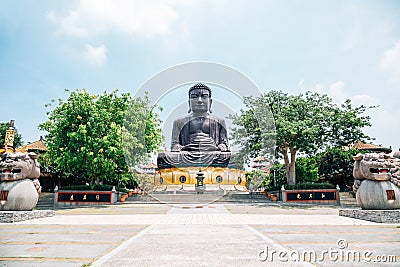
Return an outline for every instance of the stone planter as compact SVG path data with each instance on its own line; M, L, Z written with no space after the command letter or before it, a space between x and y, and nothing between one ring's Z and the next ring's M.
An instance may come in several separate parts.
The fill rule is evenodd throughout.
M282 202L304 203L317 204L323 204L340 205L339 189L297 189L295 190L281 190L282 198Z
M112 204L116 203L118 199L117 196L117 192L113 191L93 191L71 190L61 190L55 189L55 207L65 207L87 205L99 205Z

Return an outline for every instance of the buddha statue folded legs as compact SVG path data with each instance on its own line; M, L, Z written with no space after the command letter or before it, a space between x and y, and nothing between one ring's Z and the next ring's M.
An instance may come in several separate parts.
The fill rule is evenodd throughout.
M211 151L207 152L201 151L183 151L179 152L163 152L158 155L157 162L158 168L167 168L180 167L195 166L204 167L208 166L221 167L227 167L229 163L231 156L231 152Z

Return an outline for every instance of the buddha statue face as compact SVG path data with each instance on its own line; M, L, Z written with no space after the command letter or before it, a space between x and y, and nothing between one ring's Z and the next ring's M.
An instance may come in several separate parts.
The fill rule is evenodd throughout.
M203 86L195 85L189 92L189 105L190 109L189 112L192 111L195 115L204 114L208 112L210 112L211 103L212 103L211 95L211 91L207 86L200 84Z

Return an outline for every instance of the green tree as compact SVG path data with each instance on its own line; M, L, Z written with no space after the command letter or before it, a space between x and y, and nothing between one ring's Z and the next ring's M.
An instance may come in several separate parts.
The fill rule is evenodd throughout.
M6 122L4 123L0 123L0 148L4 145L5 139L6 131L9 127L10 126L10 122ZM16 127L14 127L15 129L14 144L14 148L16 148L22 145L23 145L22 137L21 135L18 131Z
M276 148L275 152L283 157L285 165L287 182L291 185L296 183L296 156L300 151L310 156L329 147L346 145L357 140L369 140L370 138L362 132L362 128L370 125L370 117L361 115L366 111L367 107L361 106L353 108L350 100L346 100L340 107L334 104L327 95L309 92L298 95L289 95L280 91L272 91L257 97L248 97L243 100L248 110L242 110L241 114L232 116L233 122L237 127L233 129L233 137L236 144L244 144L240 155L248 154L253 157L259 155L271 154L273 141L276 141ZM270 122L273 117L274 124Z
M354 163L353 156L361 152L361 151L355 149L345 150L341 148L330 148L316 156L317 160L318 168L318 172L321 179L329 182L335 185L338 184L343 188L346 184L350 185L353 180L353 171Z
M48 115L48 120L40 125L39 128L48 132L46 137L48 149L46 156L48 165L59 175L81 183L104 183L117 184L117 176L114 171L119 168L124 171L122 177L127 177L128 168L124 156L122 140L123 125L126 111L140 114L135 117L142 117L143 121L138 121L138 124L146 124L146 119L151 119L150 129L144 128L143 136L145 131L153 136L147 139L149 151L145 150L144 154L151 151L160 144L161 137L159 128L160 122L156 113L152 113L154 107L148 106L148 99L134 99L128 94L117 95L117 90L110 93L105 92L100 95L91 95L82 88L71 93L66 101L59 99L58 104ZM143 153L131 163L140 164L144 157ZM140 103L133 112L129 107L136 103ZM145 146L143 137L143 143L132 144ZM143 114L152 114L148 118ZM123 183L130 183L124 178Z
M318 167L317 156L312 156L314 157L301 157L296 160L296 179L298 183L315 182L317 182L319 178Z
M270 169L270 173L272 184L273 186L278 188L278 189L283 185L287 183L285 171L285 166L284 164L276 163L272 165Z
M246 173L246 182L248 186L251 183L257 188L261 186L266 186L270 184L269 175L264 172L265 171L259 170L253 170L250 172Z
M160 121L158 115L154 110L155 106L149 106L149 100L146 95L144 98L138 98L130 102L126 110L122 132L123 150L127 164L131 173L135 173L135 167L139 164L147 160L150 153L158 150L163 140L162 131L160 127Z

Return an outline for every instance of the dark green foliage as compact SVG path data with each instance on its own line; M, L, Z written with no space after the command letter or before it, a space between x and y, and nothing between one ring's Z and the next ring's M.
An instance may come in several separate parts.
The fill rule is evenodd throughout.
M344 188L346 184L350 186L354 179L353 176L353 169L354 163L353 156L362 151L351 149L346 151L341 148L330 148L324 152L317 155L318 172L321 180L328 181L333 184L339 184L341 188Z
M284 184L284 188L287 190L302 189L334 189L336 188L335 185L334 185L330 183L319 183L308 182L304 183L299 183L295 185L290 185ZM267 191L276 191L281 189L281 186L270 186L265 189Z
M95 184L93 185L78 185L64 186L60 189L65 190L72 190L91 191L112 191L113 185L105 185L99 184ZM116 188L116 191L127 193L128 191L127 189L123 188Z
M272 165L270 169L270 178L271 182L270 185L274 185L275 182L276 184L276 186L280 188L281 186L282 185L287 183L285 170L285 166L286 165L277 163L273 165Z
M301 183L294 185L287 185L286 184L285 189L289 190L298 189L334 189L336 188L335 185L334 185L330 183L322 183L304 182L306 183Z
M296 163L296 179L298 183L311 182L317 182L319 177L318 172L318 165L316 157L300 157L302 158L297 158Z

